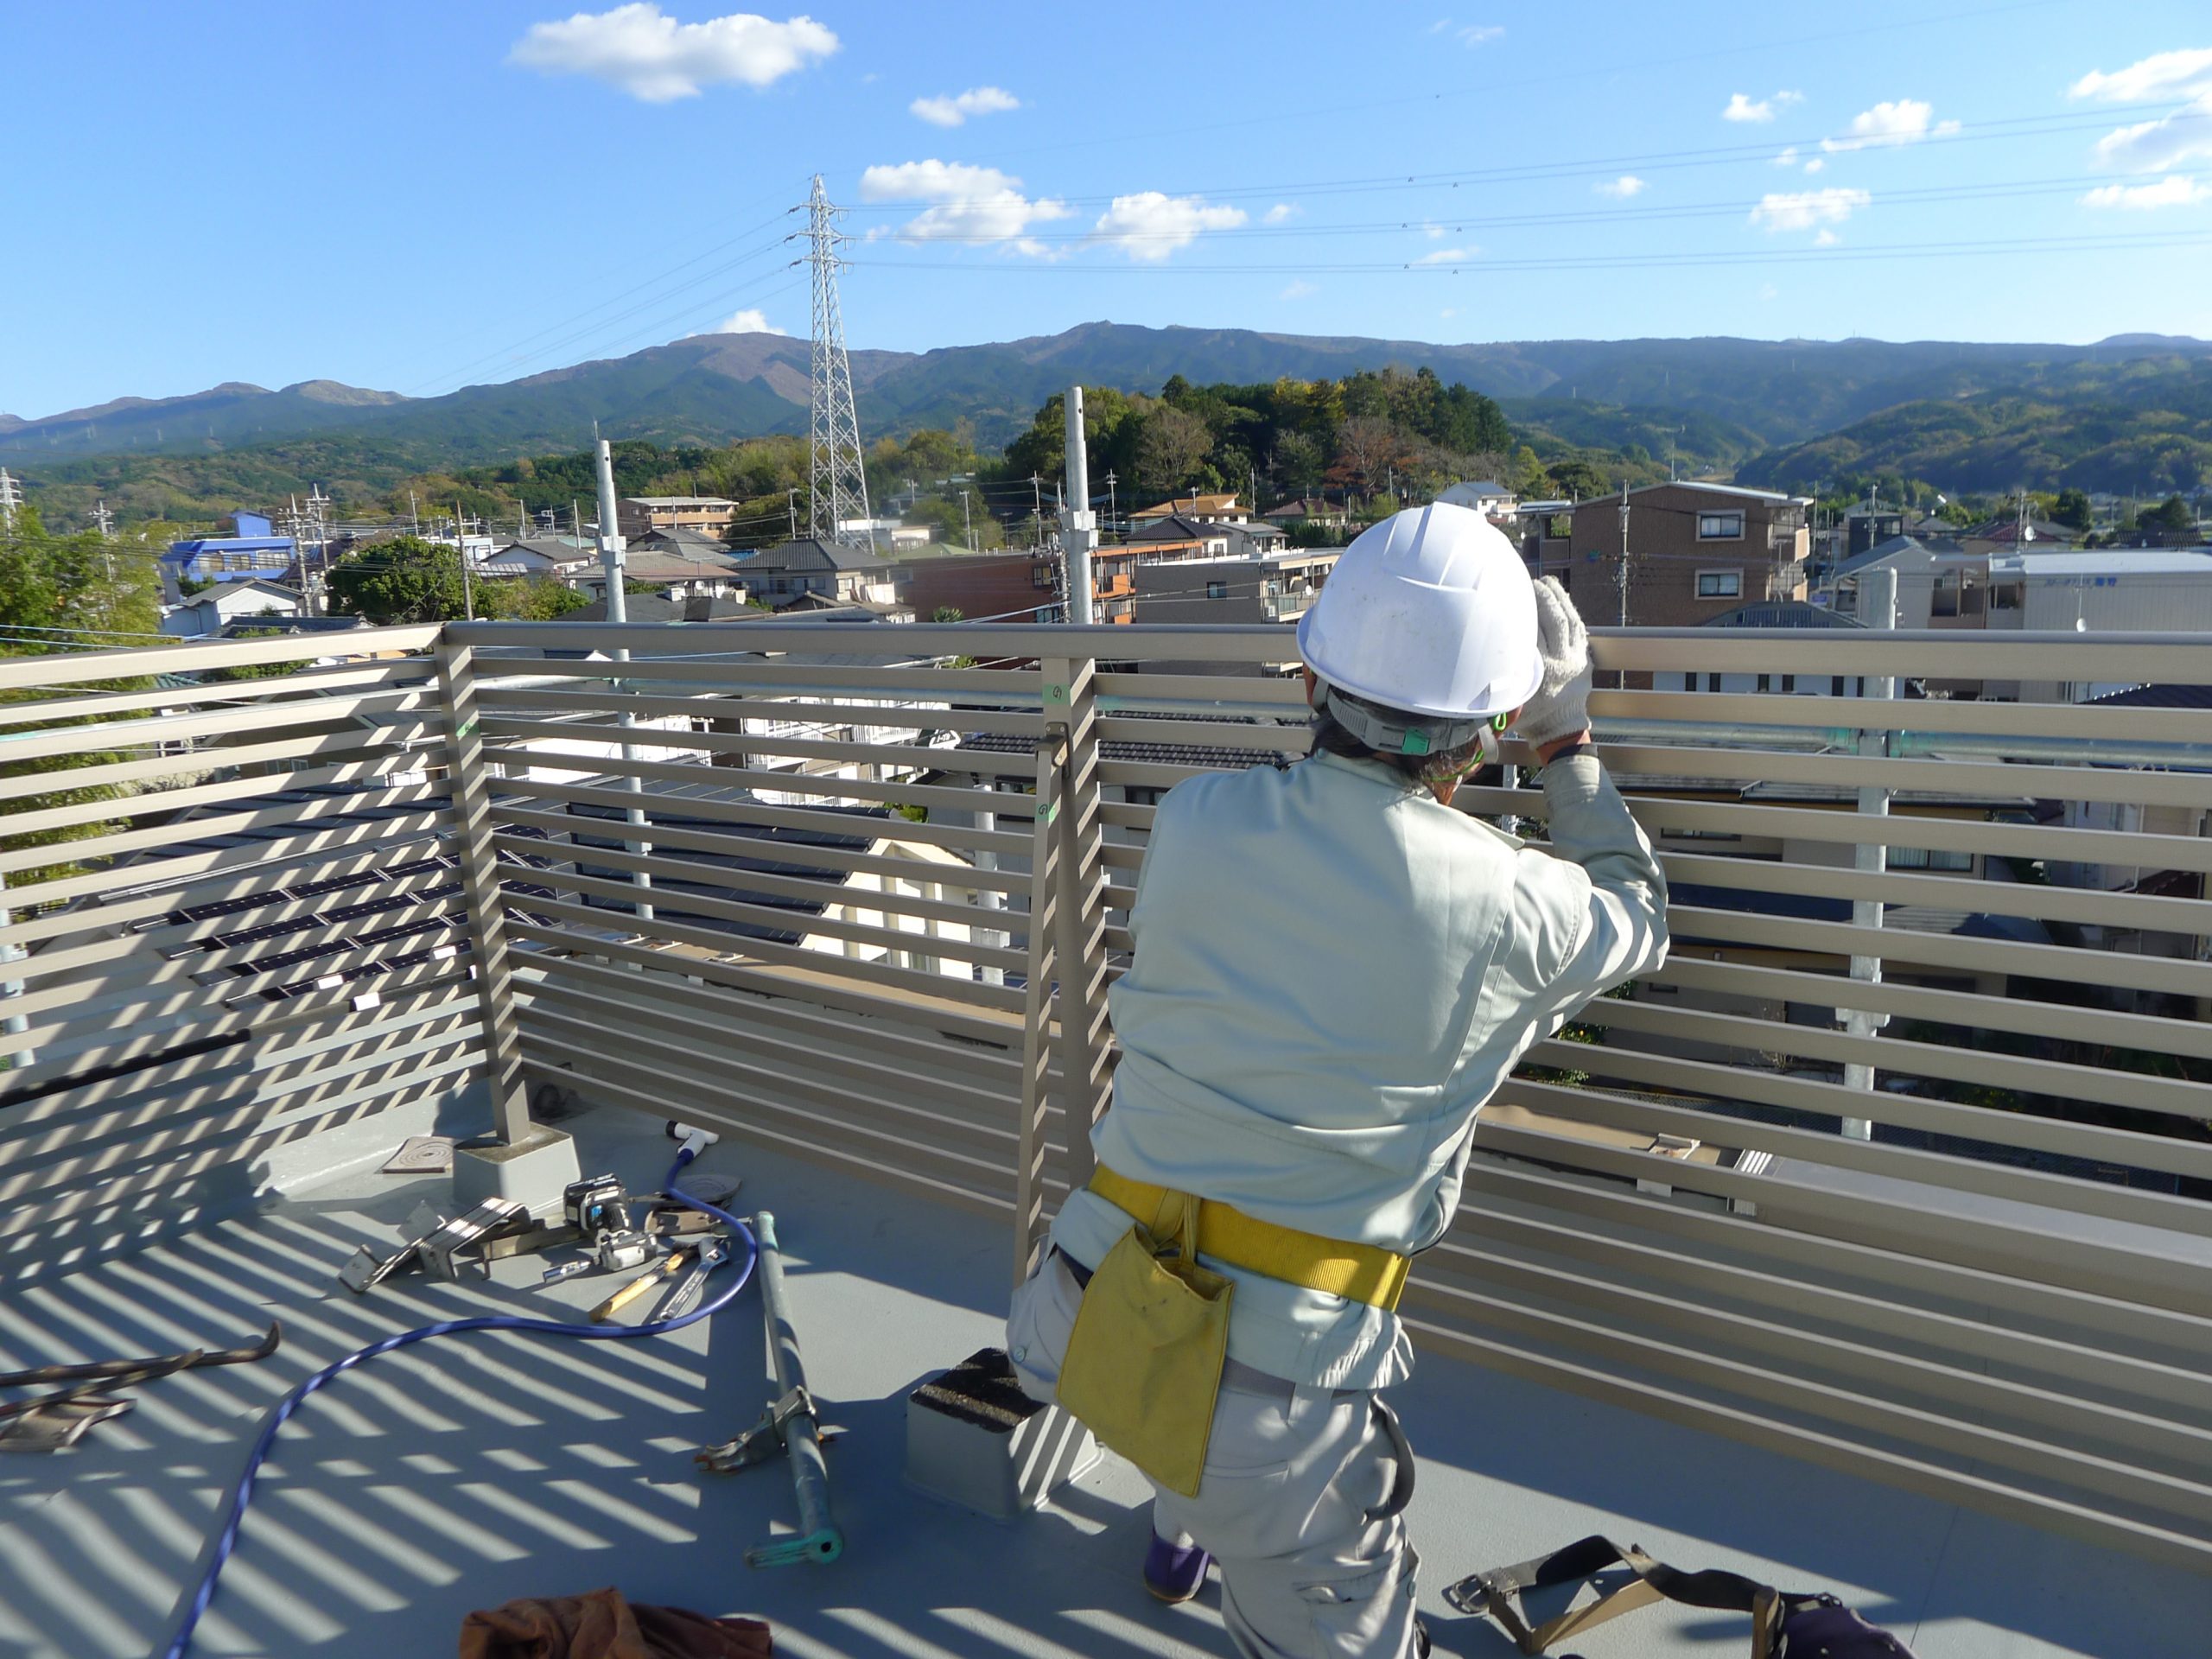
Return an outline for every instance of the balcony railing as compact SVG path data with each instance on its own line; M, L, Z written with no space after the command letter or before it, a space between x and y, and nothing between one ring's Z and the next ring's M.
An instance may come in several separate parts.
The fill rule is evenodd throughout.
M1261 595L1262 613L1268 620L1276 622L1294 620L1310 609L1319 595L1317 589L1303 588L1277 593L1264 593Z
M1299 687L1255 672L1285 650L1281 629L812 626L761 621L681 627L469 624L0 663L0 867L10 1074L0 1081L0 1243L41 1237L40 1262L190 1219L281 1146L326 1126L489 1087L495 1127L512 1136L560 1092L693 1121L1005 1221L1010 1279L1089 1160L1084 1129L1109 1102L1114 1051L1104 994L1126 960L1128 908L1160 791L1200 771L1307 748ZM1606 757L1669 868L1675 949L1667 966L1535 1048L1478 1128L1458 1224L1421 1262L1406 1306L1426 1344L1564 1388L2202 1570L2212 1569L2212 717L2198 709L1605 690L1592 701ZM1601 631L1599 667L1643 676L1774 673L1859 684L2200 683L2212 640L2188 636ZM1544 798L1511 772L1463 789L1455 804L1541 839ZM1889 848L1975 854L1982 876L1887 868ZM266 679L219 677L333 652Z

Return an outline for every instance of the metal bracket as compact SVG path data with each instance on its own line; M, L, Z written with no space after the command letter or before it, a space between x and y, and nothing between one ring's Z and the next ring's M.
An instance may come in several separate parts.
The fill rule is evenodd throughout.
M793 1419L803 1417L815 1423L817 1439L828 1439L820 1427L818 1414L810 1394L804 1388L794 1388L768 1406L757 1424L729 1441L700 1449L695 1455L695 1464L715 1472L729 1473L766 1461L787 1451L786 1432Z
M466 1246L529 1225L531 1211L519 1201L496 1198L486 1199L465 1215L439 1223L388 1256L380 1258L365 1245L340 1269L338 1281L346 1288L359 1295L409 1267L419 1267L437 1279L453 1282L460 1277L454 1254Z

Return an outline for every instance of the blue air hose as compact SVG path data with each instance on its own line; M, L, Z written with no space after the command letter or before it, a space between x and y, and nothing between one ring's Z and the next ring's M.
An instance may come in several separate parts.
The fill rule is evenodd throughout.
M665 1184L671 1197L728 1225L746 1252L735 1275L721 1293L691 1313L664 1320L632 1326L569 1323L509 1315L491 1315L440 1321L385 1338L344 1357L305 1379L276 1403L254 1443L229 1503L213 1553L178 1630L164 1652L166 1659L186 1659L197 1624L211 1603L220 1575L235 1547L258 1472L284 1423L308 1397L350 1369L377 1357L434 1338L480 1331L506 1331L594 1340L628 1339L670 1333L707 1319L724 1307L743 1290L758 1260L758 1245L747 1224L730 1212L677 1190L676 1178L697 1153L688 1146L677 1156Z

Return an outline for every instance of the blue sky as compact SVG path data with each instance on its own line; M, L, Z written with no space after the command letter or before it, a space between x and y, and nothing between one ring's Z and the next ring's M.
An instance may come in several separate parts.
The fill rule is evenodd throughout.
M2200 0L1548 5L1137 4L1077 8L817 1L757 16L692 0L582 12L510 0L114 4L14 8L0 105L9 226L0 270L0 409L30 417L121 395L174 396L233 378L273 386L318 377L422 395L627 352L741 317L803 335L808 295L782 236L817 169L855 238L842 292L850 345L914 349L1049 333L1091 319L1447 340L1693 334L2081 340L2133 330L2212 334L2212 21Z

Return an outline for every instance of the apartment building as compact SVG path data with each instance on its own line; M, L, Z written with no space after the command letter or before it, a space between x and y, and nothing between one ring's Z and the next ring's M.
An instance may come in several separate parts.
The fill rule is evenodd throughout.
M1574 504L1564 569L1556 563L1558 539L1548 534L1540 543L1542 573L1561 575L1582 613L1594 623L1620 622L1633 626L1690 627L1744 604L1802 598L1809 544L1806 499L1719 484L1685 481L1656 485Z
M1294 623L1312 607L1342 550L1317 549L1137 563L1133 569L1134 608L1145 624L1223 626L1259 623ZM1287 631L1281 661L1251 664L1243 671L1264 675L1288 675L1299 669L1294 642ZM1189 665L1165 661L1154 666L1157 672L1193 672Z
M642 496L621 499L617 508L618 528L625 537L642 536L657 530L685 529L719 537L728 529L736 514L737 503L726 499L701 496Z

